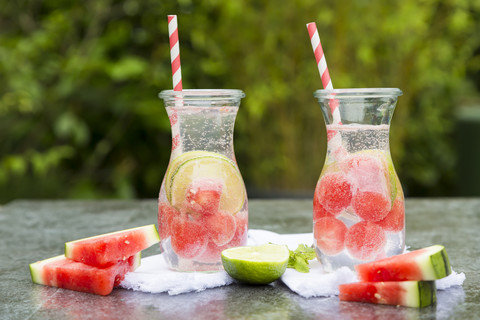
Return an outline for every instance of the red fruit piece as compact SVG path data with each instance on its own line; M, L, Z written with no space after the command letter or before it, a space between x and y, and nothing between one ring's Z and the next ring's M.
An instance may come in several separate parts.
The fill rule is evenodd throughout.
M204 219L204 224L207 230L207 232L211 240L218 246L222 246L230 242L233 238L235 234L236 227L235 218L231 214L224 212L218 211L216 214L207 216Z
M314 197L313 208L313 222L314 222L321 218L328 217L334 217L334 215L329 213L320 203L320 201L318 195L317 197L318 193L315 193Z
M219 246L210 240L205 251L201 256L196 258L197 261L207 263L215 263L221 261L221 252L226 249L232 247L243 246L247 244L248 222L248 215L246 211L240 211L234 216L236 228L235 233L231 241L224 245Z
M340 166L347 176L355 183L355 187L364 190L368 187L374 187L373 190L377 190L379 186L386 186L386 177L388 177L387 168L383 164L381 160L376 156L368 154L356 154L340 164Z
M384 219L375 223L384 229L382 230L393 232L397 232L401 231L404 227L405 219L405 215L404 202L402 198L397 198L394 202L392 209Z
M317 246L324 254L329 255L336 255L344 249L345 234L346 236L347 229L346 225L341 221L335 218L325 217L317 220L314 225L314 237L316 241Z
M388 193L382 193L367 191L357 191L353 198L352 202L352 206L354 210L355 214L364 220L373 222L382 220L387 216L391 209L391 202Z
M213 263L220 262L221 260L221 251L225 248L226 250L226 246L221 246L217 246L213 241L209 240L205 250L201 255L195 258L195 260L200 262L207 263Z
M188 215L182 214L173 219L171 226L171 246L175 253L182 258L191 259L203 253L207 245L208 238L205 227L199 222L190 219Z
M346 235L345 241L345 245L349 253L355 258L361 260L369 260L373 259L379 255L383 249L386 243L386 236L382 228L374 223L365 221L362 221L350 227Z
M352 197L352 187L346 176L341 172L335 172L324 175L319 181L316 188L315 195L318 199L319 203L329 212L335 215L339 214L344 209L350 205Z
M235 220L236 229L235 234L231 241L227 244L229 248L230 247L243 246L247 244L248 224L248 215L246 211L240 211L234 216Z
M159 233L160 237L162 240L167 238L170 234L170 230L172 222L175 217L179 215L179 213L176 209L165 202L161 203L159 203L158 210L158 215Z
M186 193L185 204L188 213L199 216L211 215L217 212L219 208L223 185L222 181L218 179L204 178L194 180L188 188Z

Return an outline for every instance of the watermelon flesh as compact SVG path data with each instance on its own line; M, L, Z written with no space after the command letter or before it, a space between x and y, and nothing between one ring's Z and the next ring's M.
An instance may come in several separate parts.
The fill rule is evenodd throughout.
M30 271L33 282L39 284L101 295L106 295L110 294L115 286L119 285L124 278L126 273L133 271L140 265L140 252L106 268L98 268L68 259L63 255L58 256L30 264Z
M435 245L407 253L382 259L368 263L360 264L355 266L359 280L367 282L390 281L427 280L434 280L443 278L447 276L451 273L451 269L449 259L444 246L439 245Z
M426 307L436 302L436 287L434 281L387 281L385 282L361 282L345 284L339 286L339 297L341 301L351 301L402 306L413 307Z
M65 256L70 259L92 266L100 268L105 268L113 265L126 258L134 255L138 252L149 247L154 244L160 241L159 236L154 224L105 234L92 237L69 242L65 243Z

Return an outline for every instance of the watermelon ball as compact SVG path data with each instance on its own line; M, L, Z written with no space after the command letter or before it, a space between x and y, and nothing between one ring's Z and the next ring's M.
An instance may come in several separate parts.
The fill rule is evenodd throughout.
M316 241L317 246L324 254L329 255L335 255L341 252L344 248L345 237L347 230L346 225L341 221L335 218L331 217L325 217L317 220L314 225L314 237Z
M235 234L236 228L236 224L235 219L230 213L219 211L213 215L209 215L204 217L203 221L207 231L209 237L217 246L221 246L226 244L230 242L233 238Z
M341 211L350 205L352 197L352 186L343 172L334 172L324 175L318 182L315 193L315 197L318 198L319 203L330 213L337 216Z
M384 230L374 223L366 221L362 221L350 227L346 234L345 245L350 255L359 260L371 260L378 256L385 246L387 240Z
M359 153L353 155L346 160L340 163L340 168L346 173L348 177L355 181L355 185L360 188L364 188L368 185L372 186L385 185L386 183L386 177L388 177L387 169L379 158L373 154L363 153Z
M358 190L354 196L352 202L352 206L356 215L362 219L368 221L374 222L379 221L383 219L387 216L391 209L391 202L388 193L377 192L369 191L362 191Z
M215 263L221 261L221 253L222 251L231 247L243 246L246 245L247 240L248 224L248 216L245 211L241 211L234 216L235 220L236 228L235 233L231 241L224 245L219 246L214 242L210 238L210 240L204 253L200 257L196 257L195 260L200 262L209 263Z
M248 225L248 215L246 211L240 211L234 216L235 220L236 229L235 234L231 241L228 244L229 247L233 247L246 245L247 241Z
M205 251L199 256L198 256L194 259L199 262L206 263L213 263L220 262L221 260L221 252L222 250L228 248L225 246L217 246L213 241L209 240L206 247Z
M317 197L318 193L315 193L314 197L313 208L313 222L316 222L318 219L326 217L334 217L334 215L329 213L320 203L320 200L318 196Z
M208 243L208 237L206 233L206 229L199 221L195 221L185 214L181 214L173 219L171 227L171 245L173 250L180 258L191 259L203 253Z
M158 210L158 214L159 234L161 239L164 239L168 237L170 233L170 230L173 219L180 214L174 207L165 202L161 202L163 203L159 203Z
M185 207L188 213L197 216L213 215L218 211L222 194L223 182L219 179L205 178L201 178L193 181L187 189L185 200Z
M401 231L404 227L405 221L405 213L404 202L402 198L397 198L394 202L393 206L391 210L385 218L375 223L380 226L384 231L397 232Z

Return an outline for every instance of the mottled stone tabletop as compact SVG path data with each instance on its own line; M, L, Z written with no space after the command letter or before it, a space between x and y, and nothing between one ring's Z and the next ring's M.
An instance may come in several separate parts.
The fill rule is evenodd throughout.
M407 221L407 244L414 249L434 244L443 244L447 249L453 268L458 272L464 272L467 277L462 287L453 287L444 291L439 291L436 305L421 309L365 304L339 301L338 297L305 299L292 292L280 282L265 286L248 286L236 284L204 291L173 296L165 294L150 294L120 289L116 289L108 296L100 296L32 284L27 264L62 253L64 242L88 236L147 224L156 223L156 200L132 201L15 201L0 208L0 319L270 319L480 319L480 199L408 199L406 203ZM312 205L310 200L251 200L249 204L249 222L251 228L261 228L280 233L292 233L311 232L312 226L311 217ZM159 246L154 246L144 251L143 256L159 253Z

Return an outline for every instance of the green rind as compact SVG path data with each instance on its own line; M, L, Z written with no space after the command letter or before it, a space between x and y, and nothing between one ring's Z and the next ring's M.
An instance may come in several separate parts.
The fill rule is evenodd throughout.
M355 269L360 280L369 282L392 281L428 281L440 279L448 276L451 272L451 268L448 256L444 247L440 245L435 245L400 255L386 258L377 261L356 265Z
M451 274L451 268L449 259L444 246L440 245L436 245L429 247L425 248L425 253L420 256L418 256L415 260L419 262L424 278L419 280L434 280L443 278Z
M404 291L403 303L402 304L403 306L421 308L428 306L436 302L436 288L435 281L402 281L400 282L389 282L392 283L399 283Z
M138 230L145 229L144 233L148 247L160 241L159 235L155 225L149 225L138 227L107 233L90 237L80 239L68 242L65 243L65 255L68 259L71 255L71 251L76 243L80 243L81 242L95 239L99 239L103 237L107 237L124 233Z
M29 265L30 272L32 280L32 282L39 284L45 284L45 282L42 276L42 267L47 264L54 261L63 259L66 257L63 255L59 255L44 260L38 261Z
M422 308L430 305L435 303L436 301L436 286L435 281L419 281L417 285L418 287L418 292L419 298L418 307Z
M428 306L436 302L436 288L435 281L386 281L382 282L358 282L339 285L339 297L341 301L353 301L377 304L382 304L421 308Z
M33 284L34 283L44 285L48 285L45 280L42 276L42 270L44 266L49 264L58 260L69 259L64 255L59 255L47 259L35 262L36 263L29 264L29 268ZM137 252L134 256L134 261L132 266L135 271L141 264L141 252ZM95 267L89 266L91 269Z
M141 252L139 252L135 254L134 257L133 270L136 270L141 264Z

